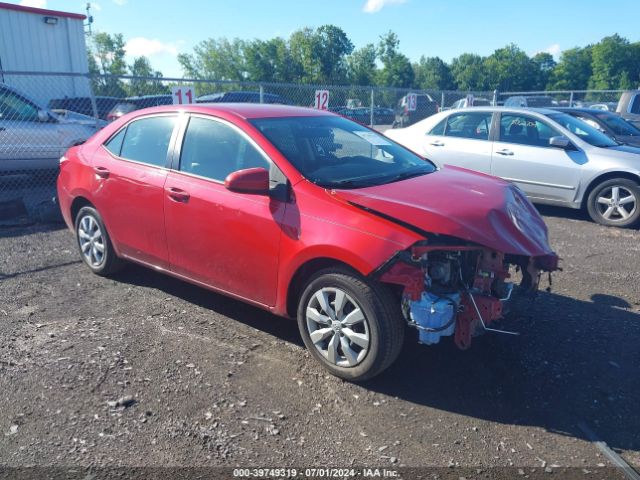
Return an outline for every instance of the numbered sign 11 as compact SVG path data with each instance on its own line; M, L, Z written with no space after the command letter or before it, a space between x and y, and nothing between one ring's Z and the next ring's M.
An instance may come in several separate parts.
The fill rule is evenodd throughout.
M176 105L190 104L194 103L195 95L192 87L178 86L176 87L172 87L172 94L173 104Z
M315 103L314 108L321 110L328 110L329 100L329 90L315 90Z
M417 94L413 93L411 93L407 95L407 107L408 111L416 111L417 107Z

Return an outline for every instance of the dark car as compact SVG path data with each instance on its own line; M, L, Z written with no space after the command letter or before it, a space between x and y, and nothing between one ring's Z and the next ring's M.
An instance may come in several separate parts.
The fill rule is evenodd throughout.
M389 125L393 123L395 119L395 114L394 110L390 108L380 107L374 107L374 123L380 125L380 124L385 125Z
M401 98L396 109L395 114L394 126L401 128L411 125L440 111L440 106L429 94L417 94L415 110L410 109L408 94Z
M556 105L552 97L541 95L536 95L534 96L513 96L506 99L504 103L505 108L506 107L539 108L544 108L551 107Z
M120 99L118 103L111 109L106 118L109 122L117 119L126 114L139 109L172 104L173 102L172 96L168 94L162 94L158 95L150 95L129 97L124 99Z
M51 99L48 104L49 110L66 110L78 113L84 115L94 117L93 103L91 97L64 97L66 98ZM106 120L109 113L122 99L116 97L100 96L96 96L95 101L98 117Z
M612 112L588 108L560 108L558 109L579 119L596 128L621 143L637 147L640 147L640 129L617 114Z
M234 91L230 92L223 92L200 96L196 99L196 103L255 103L278 104L288 104L280 95L269 93L263 93L261 102L260 96L260 92L246 91Z

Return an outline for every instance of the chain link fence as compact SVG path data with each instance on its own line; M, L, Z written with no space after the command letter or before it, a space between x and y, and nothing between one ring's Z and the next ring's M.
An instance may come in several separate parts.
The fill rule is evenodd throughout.
M53 202L59 159L68 148L81 143L110 122L131 111L154 106L174 103L173 87L190 87L194 93L193 102L236 102L277 103L307 107L325 108L382 132L390 128L407 126L444 109L503 104L530 106L586 106L614 110L621 91L489 92L465 92L353 86L310 85L219 81L174 78L90 75L86 74L0 71L0 224L7 218L23 217L39 220L57 216L57 208Z

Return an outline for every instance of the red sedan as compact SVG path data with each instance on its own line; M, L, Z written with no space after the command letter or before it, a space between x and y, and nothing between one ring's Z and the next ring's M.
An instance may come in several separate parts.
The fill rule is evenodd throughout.
M536 290L540 272L557 269L557 257L549 246L546 225L520 190L503 180L453 167L441 169L385 137L361 125L331 113L287 106L240 104L159 107L133 112L109 125L81 146L71 148L61 160L58 184L59 203L67 225L75 233L82 258L92 271L103 276L115 272L126 261L136 262L282 315L297 318L302 338L313 356L335 375L354 381L368 379L388 367L400 353L407 324L415 329L420 343L433 344L450 335L460 348L468 348L472 337L491 328L511 295L510 266L521 267L521 289Z

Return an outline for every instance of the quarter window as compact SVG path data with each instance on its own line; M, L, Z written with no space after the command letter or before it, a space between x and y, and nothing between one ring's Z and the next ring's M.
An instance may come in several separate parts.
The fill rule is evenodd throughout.
M504 142L542 147L548 147L550 137L562 135L552 128L534 118L520 115L507 115L503 114L501 118L500 127L500 140Z
M250 168L261 167L269 170L269 162L246 138L233 128L221 122L198 117L194 117L190 119L181 150L180 171L223 182L229 174L235 171Z
M475 112L471 113L465 113L455 114L448 117L445 130L444 135L448 137L456 137L480 140L488 140L492 114L489 112Z
M124 137L126 132L126 128L124 128L114 136L107 142L104 144L105 148L115 155L120 157Z
M443 120L432 129L429 133L429 135L435 135L439 136L444 135L445 126L448 119L444 119L446 120Z
M128 125L122 143L120 156L127 159L155 166L165 166L167 162L167 156L169 144L176 120L176 116L160 116L140 119L132 122ZM116 140L117 135L112 140Z

